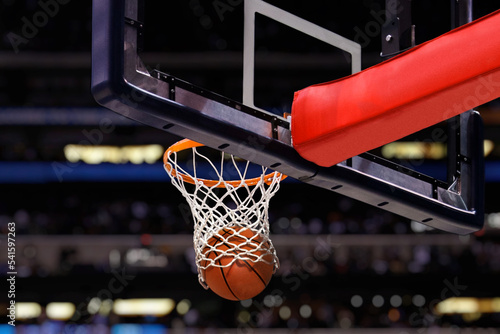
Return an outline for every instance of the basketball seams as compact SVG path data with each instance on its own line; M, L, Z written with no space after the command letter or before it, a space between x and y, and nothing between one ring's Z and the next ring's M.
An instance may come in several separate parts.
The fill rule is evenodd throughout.
M224 267L220 267L221 274L224 280L226 286L231 294L238 300L240 300L240 298L238 298L231 288L229 282L227 280L226 276L224 272ZM220 258L219 261L219 265L221 265Z
M244 262L248 269L250 269L259 279L264 286L265 288L267 285L265 281L262 277L256 270L254 266L250 265L247 261L248 260L241 260Z
M237 231L235 235L232 229L223 228L218 234L211 237L211 239L214 239L214 243L210 245L210 239L208 243L211 249L208 253L208 258L213 252L215 258L219 256L219 252L212 250L222 245L226 246L229 249L236 247L236 249L241 250L245 252L254 252L259 251L269 253L263 256L270 254L265 248L263 250L260 246L262 243L262 236L253 236L247 239L246 237L239 234L238 232L241 228L240 227ZM247 250L242 250L240 246L249 246L251 243L257 247ZM237 245L234 245L230 242L237 242ZM238 255L238 252L233 251L234 254ZM269 246L269 241L265 243ZM261 258L261 256L257 256L257 259ZM250 260L254 263L256 261Z
M265 281L262 277L251 264L249 264L247 260L241 259L240 259L249 270L255 274L264 286L264 289L267 285ZM228 276L233 266L231 266L227 268L227 273L224 272L224 268L221 267L221 273L224 279L225 283L229 290L233 295L233 296L239 300L241 300L242 299L238 298L232 290L226 278L226 275L227 274ZM237 255L238 254L235 250L231 251ZM221 265L220 260L219 258L219 265Z
M224 268L222 265L220 257L217 261L218 261L218 265L220 266L220 273L229 292L238 300L240 300L231 288L224 272ZM222 242L222 246L223 245L229 248L225 242L223 242L223 238L217 237L219 236L214 236L212 237L215 241L213 245L209 245L213 247L220 246L219 243ZM210 258L210 253L214 253L214 257L217 257L216 251L210 251L208 255ZM221 234L222 237L224 237L227 232L229 232L225 229L223 229L224 234Z
M228 295L224 298L230 299L243 300L238 296L240 287L236 288L230 284L239 283L239 279L235 278L244 273L240 272L231 280L231 271L239 266L247 271L248 275L254 275L254 285L257 278L263 288L267 286L266 280L262 274L268 275L266 267L259 265L261 261L268 265L268 261L262 259L273 255L267 249L261 246L266 246L271 247L269 241L263 243L263 236L258 234L249 229L242 229L242 227L236 226L234 227L224 228L210 238L207 243L210 248L204 253L206 258L205 263L206 268L212 266L214 267L204 269L203 275L204 279L209 274L215 289L224 294L221 289L225 289ZM251 256L257 256L256 260L239 257L240 252L253 253L251 252L261 253L260 255L252 254L248 254ZM235 256L235 259L231 259L232 263L230 266L228 256ZM240 293L247 294L243 289ZM220 276L214 276L218 271ZM211 264L207 263L211 260ZM219 270L215 269L219 266Z

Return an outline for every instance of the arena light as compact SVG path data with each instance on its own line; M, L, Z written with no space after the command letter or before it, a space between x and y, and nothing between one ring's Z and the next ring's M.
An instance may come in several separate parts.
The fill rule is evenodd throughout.
M120 299L116 300L113 305L113 310L115 314L122 316L159 316L157 317L168 315L175 308L175 302L171 299L167 298L165 299L126 299L128 300Z
M445 143L435 142L393 142L382 147L382 153L383 157L390 159L426 159L439 160L445 158L447 149Z
M279 312L278 312L281 319L286 321L287 320L290 318L291 314L291 309L287 306L282 306L279 310Z
M103 301L102 301L101 305L99 309L99 314L102 316L107 317L111 313L113 306L113 302L111 299L107 299Z
M490 140L484 140L484 155L485 157L489 156L495 147L494 142Z
M32 302L18 302L20 303L16 303L16 309L15 311L16 315L16 319L20 320L33 319L38 318L41 314L42 309L40 305L40 304Z
M469 313L475 313L479 311L479 304L477 298L462 298L454 297L445 300L436 305L436 311L440 314L452 314L456 313L460 314Z
M488 313L492 312L492 307L494 299L481 299L470 297L453 297L442 301L436 305L435 309L437 313L441 315L448 314L467 314L484 313Z
M414 159L419 160L423 159L438 160L444 159L447 154L447 148L445 143L437 142L393 142L382 147L382 151L381 152L383 157L389 159ZM486 157L491 154L495 146L492 140L484 140L483 147L484 145L484 156Z
M500 213L491 213L486 216L486 222L487 222L489 227L496 229L500 229Z
M160 145L146 145L124 146L123 147L113 146L83 145L70 144L64 147L64 154L67 160L74 163L82 161L88 164L113 163L114 164L130 163L137 164L147 163L151 164L161 160L165 149Z
M191 304L190 300L186 299L183 299L178 303L176 309L178 314L179 313L181 315L185 315L190 309L191 308Z
M87 309L88 313L93 315L94 314L98 313L102 303L101 299L97 297L93 297L89 302L87 306Z
M75 305L71 303L61 302L53 302L46 305L46 313L48 318L53 320L57 320L64 321L71 319L71 318L74 314L75 310Z
M309 305L305 304L303 306L302 304L299 310L299 313L301 317L306 319L311 317L312 313L312 309Z
M237 317L238 321L241 323L246 323L250 321L251 319L251 315L247 310L244 310L240 311Z
M395 322L399 321L401 316L401 315L400 311L396 308L391 308L388 312L388 317L390 321Z
M491 301L491 306L492 312L496 313L500 313L500 297L496 297L498 298L493 298Z

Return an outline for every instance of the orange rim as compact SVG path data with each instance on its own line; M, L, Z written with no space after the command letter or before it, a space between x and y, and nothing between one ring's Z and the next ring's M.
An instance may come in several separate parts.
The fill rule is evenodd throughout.
M185 183L196 184L196 181L200 182L209 187L225 188L227 183L235 188L239 186L243 183L249 186L253 186L259 183L262 177L263 176L248 179L231 181L210 180L199 178L195 178L189 175L176 171L168 160L171 154L193 148L204 146L204 145L189 139L184 139L169 147L164 154L163 159L164 165L166 169L173 177L182 178ZM284 180L287 176L278 172L272 172L264 176L264 181L267 185L271 184L273 179L276 174L281 174L280 180Z

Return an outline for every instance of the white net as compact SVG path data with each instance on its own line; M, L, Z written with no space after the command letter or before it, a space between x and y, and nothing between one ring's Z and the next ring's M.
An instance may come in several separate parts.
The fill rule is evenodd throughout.
M268 263L274 267L274 271L280 266L275 249L269 237L269 225L268 210L270 200L278 190L282 179L286 176L262 166L257 167L248 161L218 151L215 158L209 157L197 147L203 145L187 140L172 145L164 155L164 165L173 185L183 194L190 206L194 222L194 245L200 283L206 288L203 271L209 267L229 267L237 260ZM190 151L190 156L184 155ZM259 176L253 177L252 173Z

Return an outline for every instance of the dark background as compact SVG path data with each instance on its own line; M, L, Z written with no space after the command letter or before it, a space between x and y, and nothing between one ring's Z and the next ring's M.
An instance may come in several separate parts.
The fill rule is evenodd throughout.
M427 327L499 327L499 314L484 314L470 322L460 315L437 317L428 308L432 301L454 296L499 297L500 261L500 205L498 198L500 175L500 104L494 101L478 108L485 120L485 138L493 142L495 148L486 159L486 218L484 230L469 236L461 237L426 228L418 224L332 193L288 179L271 202L270 225L282 266L265 291L249 306L222 300L199 285L191 261L192 224L183 198L171 184L159 161L153 164L68 164L64 155L64 146L94 140L100 145L117 146L159 144L165 148L179 139L165 132L137 124L100 107L90 93L92 6L90 1L71 1L51 7L52 13L27 39L25 22L34 22L43 9L38 1L0 0L0 227L6 236L8 222L16 222L18 268L17 301L34 301L44 305L52 301L70 301L78 305L87 303L105 289L116 270L125 270L132 279L112 298L160 297L192 300L191 318L172 312L168 317L122 319L113 315L103 319L88 315L73 319L79 324L158 323L172 328L245 327L237 317L243 309L255 316L252 327L316 328ZM243 4L235 0L222 14L214 9L214 1L147 1L143 58L149 67L170 73L228 97L241 101ZM335 79L350 74L349 62L343 53L323 45L263 17L257 17L256 105L277 113L289 110L294 91L311 84ZM384 8L384 1L268 1L363 45L363 69L381 61L380 16ZM452 25L450 1L414 1L412 9L417 44L449 31ZM167 258L169 264L155 267L125 261L133 249L147 249L151 257ZM474 19L500 9L500 1L474 1ZM430 173L445 170L445 160L424 160L422 168ZM312 306L313 315L306 320L297 311L305 304ZM279 308L286 304L293 312L289 320L279 318ZM264 304L266 296L282 296L283 305ZM401 296L405 302L399 307L390 306L389 299L395 295ZM457 282L464 289L442 294L450 282ZM111 249L121 254L121 261L113 266L109 259ZM314 252L324 244L329 257L317 259ZM104 131L102 119L112 119L113 131ZM387 318L390 309L397 309L400 316L395 322ZM379 307L372 305L372 297L383 296L385 303ZM352 298L359 295L364 299L361 307L352 306ZM416 295L425 297L424 305L411 302ZM43 324L45 320L41 318L27 322Z

